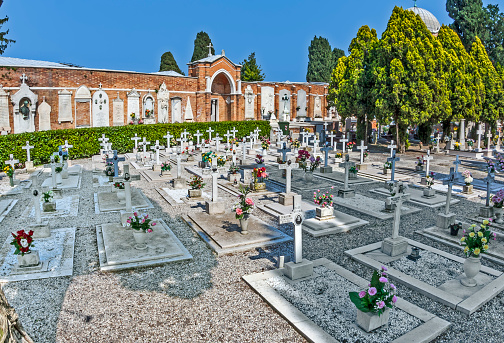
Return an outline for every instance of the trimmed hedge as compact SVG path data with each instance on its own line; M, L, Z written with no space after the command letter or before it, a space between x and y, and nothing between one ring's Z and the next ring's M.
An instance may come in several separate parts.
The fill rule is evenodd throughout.
M58 146L63 145L66 139L74 147L69 150L70 159L86 158L99 154L100 146L98 140L104 133L112 144L112 148L120 153L132 152L134 146L134 141L130 139L136 134L140 137L144 137L153 144L159 139L161 145L166 145L166 139L162 137L168 132L178 138L184 129L194 135L198 129L203 135L200 139L209 139L206 131L210 126L214 131L211 137L215 137L217 132L225 140L224 134L235 126L238 131L235 137L240 138L249 135L257 126L261 130L260 134L269 136L271 128L268 121L230 121L228 122L209 122L139 125L133 125L110 127L53 130L0 136L0 167L4 167L4 161L8 161L11 153L21 162L26 162L26 150L21 148L28 140L34 148L30 150L32 162L36 165L50 162L50 155L58 150Z

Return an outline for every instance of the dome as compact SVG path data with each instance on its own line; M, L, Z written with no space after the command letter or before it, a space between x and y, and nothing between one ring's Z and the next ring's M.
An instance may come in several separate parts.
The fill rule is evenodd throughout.
M439 22L435 16L430 12L424 9L415 6L407 9L407 10L411 11L420 16L423 21L426 25L428 29L433 35L437 35L440 29L440 25Z

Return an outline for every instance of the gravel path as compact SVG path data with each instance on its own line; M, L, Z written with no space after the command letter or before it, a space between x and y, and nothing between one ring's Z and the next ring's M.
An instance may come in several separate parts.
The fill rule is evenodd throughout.
M132 186L141 188L156 208L149 210L153 217L162 217L180 240L194 257L192 261L114 273L99 272L95 225L119 221L118 213L94 214L93 194L98 189L92 185L91 163L90 159L73 162L85 165L81 191L64 191L64 195L80 194L79 216L51 219L52 227L77 227L73 276L11 283L2 285L8 299L18 313L24 326L36 342L304 342L305 340L251 290L240 278L244 275L273 269L279 255L292 255L292 243L220 257L216 257L207 247L179 218L181 214L194 210L185 205L170 207L155 189L163 184L137 181ZM399 287L399 296L451 322L453 326L435 342L458 342L481 341L483 331L485 342L504 342L504 333L499 329L504 321L504 298L502 294L485 305L470 318L404 287ZM338 210L370 221L369 225L351 232L317 238L303 235L304 254L307 259L327 258L364 278L370 278L372 270L346 257L343 251L381 240L390 235L392 220L382 221L336 205ZM423 208L421 212L404 217L401 222L401 234L407 237L462 257L462 250L451 248L415 234L415 230L434 225L437 213L443 210ZM5 219L0 228L0 241L5 240L11 231L30 223L32 219L22 217L23 210L31 203L31 190L17 197L19 202ZM475 203L462 199L460 203L450 208L460 219L475 215L478 209ZM430 170L447 173L455 157L435 155ZM401 156L400 166L412 167L420 153L408 153ZM387 150L382 148L381 152L370 154L370 161L382 164L387 156ZM484 178L484 173L472 164L463 163L459 171L463 171L468 165L476 178ZM379 187L382 182L354 187L361 193ZM274 224L271 217L256 209L255 214L268 223ZM237 200L221 190L219 193L230 206ZM503 267L484 260L482 264L503 271ZM288 224L279 229L292 236L292 229ZM311 199L312 190L302 192L303 199ZM384 198L370 193L364 193L379 200ZM211 192L208 184L204 191ZM8 182L4 177L0 184Z

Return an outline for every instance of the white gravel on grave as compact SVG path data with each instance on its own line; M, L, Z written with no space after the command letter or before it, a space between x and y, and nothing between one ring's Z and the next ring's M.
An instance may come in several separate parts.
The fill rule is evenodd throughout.
M323 266L314 267L314 273L318 274L317 277L289 284L283 277L276 277L270 278L266 282L293 305L338 341L351 342L387 343L401 336L422 324L421 320L397 308L393 308L390 313L389 325L377 329L370 333L367 333L355 325L356 315L356 308L349 298L349 292L361 291L358 286Z

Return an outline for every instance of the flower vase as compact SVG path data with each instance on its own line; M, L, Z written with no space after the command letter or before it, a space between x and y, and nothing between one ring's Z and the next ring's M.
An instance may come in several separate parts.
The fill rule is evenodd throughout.
M20 268L36 266L40 264L40 260L39 253L38 251L33 250L28 252L23 255L18 255L17 257L18 261L18 265Z
M313 172L309 171L306 171L305 174L305 180L308 182L312 182L313 180Z
M119 199L119 204L125 204L125 200L126 196L125 195L125 191L123 190L119 190L119 188L116 194L117 194L118 201Z
M140 229L141 230L135 230L137 229L133 230L133 237L135 241L136 244L135 244L134 248L138 250L144 250L148 247L147 246L146 242L148 237L147 235L149 234L145 231Z
M477 257L471 256L465 260L463 267L464 271L466 277L460 280L461 284L467 287L474 287L478 284L474 278L479 272L481 268L481 260L480 256Z
M256 183L252 183L251 188L255 191L265 191L266 189L266 183L262 182L254 182Z
M463 188L463 193L468 194L472 194L473 192L473 185L469 184L470 185L464 185Z
M61 173L56 173L56 181L58 185L61 185L62 183L62 177Z
M241 234L244 235L248 234L248 228L249 218L249 214L244 214L242 219L239 219L240 223L241 230Z
M49 201L51 202L43 202L42 205L43 212L52 212L56 211L56 203L53 201Z
M10 178L9 179L10 187L14 187L14 176L12 175L8 177Z
M429 187L423 189L423 197L428 198L434 197L436 193L435 190Z
M202 190L200 189L190 189L189 188L188 193L189 198L201 198L202 196Z
M357 309L357 313L356 324L365 331L369 332L387 324L389 320L390 308L386 308L384 312L380 316L376 313L368 312L363 312Z
M421 166L417 165L415 168L416 171L423 171L423 166Z
M386 175L388 174L388 169L387 168L383 168L383 174Z
M357 172L353 173L354 172L349 172L348 177L350 179L357 179Z
M503 223L503 217L502 219L503 212L503 208L501 207L494 207L493 210L493 212L495 216L495 222L501 224L499 223Z

